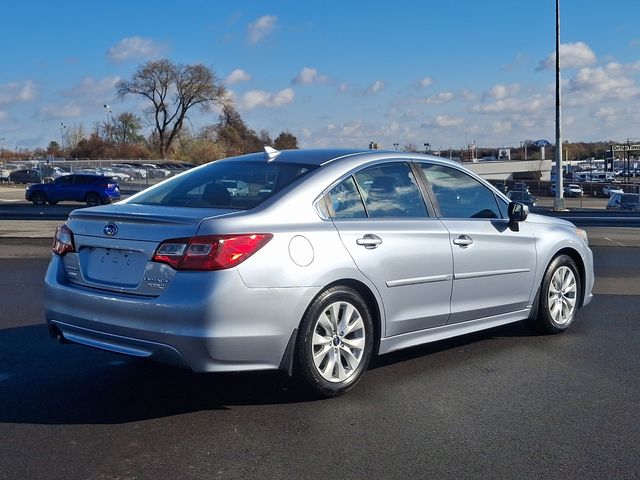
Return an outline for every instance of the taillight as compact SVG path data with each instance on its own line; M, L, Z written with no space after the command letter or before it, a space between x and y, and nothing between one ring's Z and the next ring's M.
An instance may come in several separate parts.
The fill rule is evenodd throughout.
M236 235L226 235L198 236L190 238L173 239L163 242L157 249L153 257L153 261L167 264L178 270L218 270L231 268L236 266L248 258L260 249L272 238L272 234L240 234Z
M56 231L54 236L52 249L54 253L62 256L63 255L70 252L74 252L75 250L72 231L65 225L61 225L56 228Z

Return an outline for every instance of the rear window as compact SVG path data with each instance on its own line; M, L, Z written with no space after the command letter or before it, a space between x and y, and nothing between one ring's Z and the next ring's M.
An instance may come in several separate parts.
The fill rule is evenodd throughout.
M156 187L142 192L130 201L135 204L186 207L219 208L228 208L245 210L253 208L317 167L309 165L300 165L296 164L237 161L218 161L180 176L175 177Z

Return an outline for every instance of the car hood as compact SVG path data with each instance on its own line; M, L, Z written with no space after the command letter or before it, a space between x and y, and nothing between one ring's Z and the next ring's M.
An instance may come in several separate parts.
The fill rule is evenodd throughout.
M570 227L576 227L572 222L562 219L558 218L534 213L530 213L527 217L527 221L532 223L545 224L552 224L565 226Z

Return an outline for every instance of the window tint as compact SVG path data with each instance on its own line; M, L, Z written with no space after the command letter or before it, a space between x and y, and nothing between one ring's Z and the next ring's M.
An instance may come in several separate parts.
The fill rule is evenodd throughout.
M363 218L367 216L359 193L352 177L349 177L329 191L329 196L334 212L333 218Z
M422 169L429 183L439 205L442 216L446 218L502 218L500 211L493 192L484 185L468 175L456 169L444 166L429 164L421 164Z
M428 217L424 200L407 163L394 163L366 169L353 175L364 199L367 215L372 218L383 217Z
M54 183L58 185L69 185L71 184L73 180L73 176L66 175L61 177L60 177L55 180Z
M169 180L155 188L144 191L130 201L136 204L212 208L250 209L258 205L271 196L315 168L314 166L283 163L277 163L238 161L218 161Z

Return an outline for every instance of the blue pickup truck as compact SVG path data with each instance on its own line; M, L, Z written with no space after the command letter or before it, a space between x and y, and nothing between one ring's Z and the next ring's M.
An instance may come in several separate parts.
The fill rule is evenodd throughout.
M27 186L25 193L25 200L30 201L35 205L55 204L61 201L71 201L84 202L90 206L94 206L119 200L121 196L118 183L113 177L101 175L79 174L72 174L59 177L50 183L40 183Z

